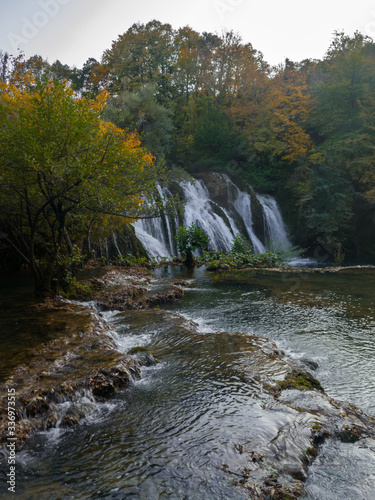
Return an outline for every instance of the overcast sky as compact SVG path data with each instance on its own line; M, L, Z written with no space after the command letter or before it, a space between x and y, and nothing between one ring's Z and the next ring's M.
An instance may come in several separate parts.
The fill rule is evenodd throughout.
M198 31L220 32L224 29L232 29L240 34L245 42L249 42L264 54L265 60L271 64L278 64L287 58L297 61L307 58L320 58L324 56L335 30L343 30L349 34L359 30L375 39L375 0L317 0L310 2L299 0L195 0L184 1L170 0L0 0L0 49L16 55L18 46L28 57L38 54L51 63L57 59L66 64L79 67L90 57L100 60L104 51L135 22L145 23L153 19L170 24L175 28L187 25Z

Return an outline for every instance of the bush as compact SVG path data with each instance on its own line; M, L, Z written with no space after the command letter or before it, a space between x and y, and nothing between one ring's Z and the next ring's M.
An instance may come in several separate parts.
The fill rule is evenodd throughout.
M238 233L239 234L236 234L232 243L232 246L231 251L235 253L244 253L248 252L252 250L252 248L250 244L242 234Z
M177 247L180 252L185 255L189 252L192 252L198 249L206 248L209 242L209 238L206 232L202 229L198 227L193 222L190 227L180 226L177 230L176 235Z
M190 227L180 226L177 230L176 235L177 247L181 254L186 255L186 265L194 265L193 251L200 249L205 249L209 242L209 237L205 231L197 226L193 222Z
M267 252L257 255L253 254L251 250L247 250L246 252L237 252L231 251L226 253L222 252L205 252L201 259L206 265L208 270L240 269L243 268L263 268L279 266L283 263L282 259L279 255L272 252Z

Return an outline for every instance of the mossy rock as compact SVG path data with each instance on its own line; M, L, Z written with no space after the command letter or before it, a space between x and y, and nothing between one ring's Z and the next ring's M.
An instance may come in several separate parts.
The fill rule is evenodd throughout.
M362 436L362 431L358 426L354 425L344 425L341 433L339 437L340 437L341 442L348 443L354 443L358 441Z
M281 390L287 389L308 390L317 390L324 393L324 389L318 380L308 373L296 370L292 370L286 377L283 381L279 381L278 384Z

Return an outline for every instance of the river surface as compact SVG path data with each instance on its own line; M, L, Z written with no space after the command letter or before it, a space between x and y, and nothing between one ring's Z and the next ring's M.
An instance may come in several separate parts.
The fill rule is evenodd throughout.
M270 432L278 419L286 417L275 411L263 416L257 381L242 377L241 366L251 354L246 344L249 335L271 338L292 358L317 365L314 375L319 379L329 396L354 403L370 415L375 416L375 270L348 270L337 273L280 273L263 271L211 274L201 268L190 271L164 268L156 272L167 280L183 279L189 282L182 300L163 307L195 322L200 326L195 333L169 326L153 312L106 313L107 319L116 326L118 347L125 352L132 347L142 345L150 348L162 361L157 365L143 370L143 378L108 402L94 406L90 416L73 430L57 429L36 435L18 455L17 476L18 498L53 499L57 498L170 499L240 499L249 497L223 469L240 470L247 465L246 455L238 453L238 443L261 442L263 433ZM359 445L340 443L328 440L310 468L306 484L307 498L313 500L358 499L373 500L375 488L375 465L374 452ZM11 344L9 334L4 334L6 346ZM81 404L93 405L89 398Z

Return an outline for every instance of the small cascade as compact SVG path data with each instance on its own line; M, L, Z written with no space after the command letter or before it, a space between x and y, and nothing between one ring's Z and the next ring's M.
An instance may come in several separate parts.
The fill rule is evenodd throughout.
M114 245L117 252L117 254L119 257L122 253L119 247L116 233L114 232L112 233L113 241Z
M170 242L166 238L162 225L161 217L153 219L140 219L133 224L137 238L140 240L148 255L156 258L170 255Z
M174 241L171 222L170 217L164 215L163 219L165 223L166 227L167 234L166 235L169 246L170 254L172 255L176 253L176 246ZM157 188L159 195L162 200L165 196L165 198L172 197L172 195L170 191L166 188L162 189L159 185ZM178 225L178 221L174 220L176 228Z
M227 183L228 187L228 196L229 200L233 205L238 214L242 217L244 223L250 240L253 246L254 252L258 254L265 252L266 248L260 240L255 233L253 226L252 212L251 205L251 196L249 193L242 191L232 182L228 176L224 174L222 177Z
M151 219L140 219L133 224L137 237L141 242L147 253L151 257L159 258L176 254L176 247L173 235L171 218L163 215L159 217ZM167 188L162 188L158 185L157 190L161 200L172 196L170 192ZM178 226L178 221L174 221L175 226Z
M262 206L265 232L265 242L268 248L276 251L279 250L286 250L292 247L289 237L287 229L282 217L279 207L275 199L269 195L257 195L258 200Z

